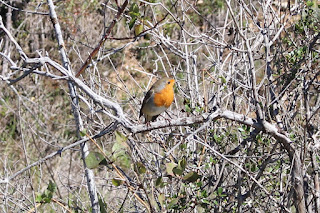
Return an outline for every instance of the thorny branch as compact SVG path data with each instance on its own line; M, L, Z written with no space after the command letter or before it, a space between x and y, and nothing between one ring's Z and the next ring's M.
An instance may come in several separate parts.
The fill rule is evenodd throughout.
M149 34L153 36L154 42L147 47L138 47L154 50L156 71L160 65L165 70L167 66L175 69L163 71L172 74L177 80L177 88L175 112L167 114L171 120L163 119L146 125L137 123L133 116L137 110L139 101L135 100L131 106L102 92L101 79L90 73L90 82L77 78L98 53L107 39L115 39L110 35L117 22L126 11L129 1L125 0L121 7L117 4L116 16L107 29L104 36L77 73L73 75L70 62L67 56L59 23L54 10L53 2L48 0L51 20L54 26L63 63L58 63L47 56L29 57L0 19L0 28L14 46L22 63L13 60L11 55L4 52L0 53L1 57L9 63L12 72L0 75L0 79L12 88L28 76L41 75L61 83L68 82L77 133L84 129L81 113L85 114L78 102L78 92L90 111L87 118L97 124L91 136L79 139L68 145L59 145L53 152L0 180L0 184L9 184L30 169L63 154L92 139L100 139L117 130L124 131L133 142L128 142L138 159L158 174L162 175L162 162L180 162L182 145L186 145L187 151L194 160L201 159L197 167L187 167L188 172L195 170L205 175L204 162L209 162L205 153L210 153L217 159L224 163L220 171L218 163L212 169L217 181L214 185L214 191L230 178L228 172L234 172L239 180L235 186L239 188L237 200L239 205L257 195L259 190L275 204L276 208L288 212L293 203L299 213L307 209L319 211L319 175L317 162L319 143L318 137L319 127L314 121L320 108L320 101L310 105L310 94L313 94L318 83L319 72L310 74L301 66L312 57L318 45L319 33L311 36L308 45L308 53L294 62L297 63L275 79L277 66L286 69L274 62L276 58L273 49L283 33L287 33L290 22L290 16L277 12L274 5L270 1L255 4L242 1L224 1L228 10L222 33L206 18L202 17L205 23L199 31L189 28L189 23L193 26L193 20L188 16L193 10L200 14L201 1L196 4L176 1L170 9L164 3L152 3L148 1L141 1L141 7L160 7L166 11L165 16L153 20L162 20L154 25L152 20L146 20L148 27L140 36ZM277 160L281 163L283 159L290 159L286 165L292 166L289 174L291 179L285 181L281 179L284 172L279 171L281 177L276 181L282 194L278 195L273 192L273 188L265 185L270 177L268 166ZM242 126L248 127L250 134L247 139L237 138L239 146L234 149L232 134L228 135L225 141L226 145L219 144L219 134L231 125L239 127L243 131ZM153 197L157 192L152 195L142 186L143 191L126 185L149 212L157 208L152 206L149 197ZM138 38L115 51L104 55L100 59L109 60L112 65L116 78L120 79L123 72L112 64L112 54L125 52ZM305 164L306 155L311 159L313 172L312 182L315 189L309 194L308 187L304 185L304 178L308 177L307 170L311 167ZM91 199L91 205L94 211L98 211L96 187L88 183ZM164 33L167 24L174 23L172 33L179 31L176 41ZM156 144L165 150L163 155L146 146L143 140ZM275 157L279 143L287 158ZM299 144L300 137L295 128L304 130L304 144ZM177 65L173 64L168 52L182 60ZM305 126L291 127L296 120L304 120ZM263 10L262 17L256 17L257 5L261 6ZM254 171L245 166L254 161L258 169ZM253 156L254 152L265 152L267 157ZM233 161L229 155L239 153L238 157L240 161ZM135 190L144 192L148 205L142 196L135 194ZM200 67L199 60L207 60L206 68ZM261 135L271 138L270 141L258 141ZM125 86L131 100L137 97ZM199 145L206 148L199 155L196 150ZM242 182L251 185L241 192ZM121 87L112 81L108 81L108 86ZM111 126L103 127L105 116ZM289 8L290 13L295 11L299 4ZM173 181L181 181L182 176L174 176ZM142 149L147 150L147 155L143 156L139 153ZM95 176L88 177L88 182L94 183ZM138 71L143 74L153 75L143 69ZM172 136L177 136L174 144L170 144ZM154 160L151 164L146 163L151 155ZM265 143L275 143L264 150ZM211 96L217 103L209 105ZM233 169L226 169L226 163L230 163ZM292 110L300 107L305 113ZM225 40L228 29L231 38ZM156 198L158 208L164 208ZM137 83L129 71L127 75ZM82 147L84 153L88 153L88 148ZM302 76L304 80L304 86L299 80ZM304 154L300 151L299 147L304 147ZM308 64L308 69L312 70L312 64ZM207 135L202 139L204 129ZM290 192L294 192L294 198L291 198ZM179 76L186 74L187 79ZM291 186L293 191L286 192ZM202 70L202 82L199 76ZM95 91L95 85L101 86ZM119 82L126 84L121 78ZM315 198L312 205L310 199ZM250 181L244 180L245 175ZM279 83L282 77L284 83ZM230 144L233 150L228 150ZM131 176L124 171L125 176ZM161 54L156 51L159 47ZM280 164L280 171L284 167ZM121 210L125 203L121 203ZM243 208L238 206L239 212ZM213 184L208 181L206 185ZM286 188L281 188L284 183ZM192 201L194 206L197 201Z

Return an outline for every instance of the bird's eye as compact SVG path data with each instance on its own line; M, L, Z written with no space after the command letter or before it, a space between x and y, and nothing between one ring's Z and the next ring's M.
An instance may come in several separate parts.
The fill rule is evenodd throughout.
M168 81L167 84L170 84L172 82Z

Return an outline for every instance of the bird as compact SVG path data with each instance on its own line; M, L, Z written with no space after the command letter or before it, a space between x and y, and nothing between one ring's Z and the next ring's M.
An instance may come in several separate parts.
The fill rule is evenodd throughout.
M145 123L149 123L151 121L155 121L158 116L168 108L172 103L174 99L174 90L173 88L175 81L173 78L163 77L154 83L150 89L146 94L143 100L142 106L141 106L139 118L143 115L144 115L145 119Z

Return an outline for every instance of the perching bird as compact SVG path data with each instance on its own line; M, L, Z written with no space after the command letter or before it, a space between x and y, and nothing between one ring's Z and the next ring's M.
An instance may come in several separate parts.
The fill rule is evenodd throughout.
M171 78L164 77L155 82L145 96L141 107L140 112L139 119L143 114L145 118L145 123L156 120L156 118L170 106L174 99L174 91L173 87L175 82L175 80Z

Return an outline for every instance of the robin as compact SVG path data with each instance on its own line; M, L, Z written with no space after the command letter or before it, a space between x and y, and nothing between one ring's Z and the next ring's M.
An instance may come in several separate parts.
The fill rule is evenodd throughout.
M145 123L147 123L151 121L155 121L157 117L169 107L173 101L174 97L174 91L173 87L175 82L175 80L171 78L164 77L153 84L153 85L150 89L145 96L141 107L140 112L139 119L143 114L145 118Z

